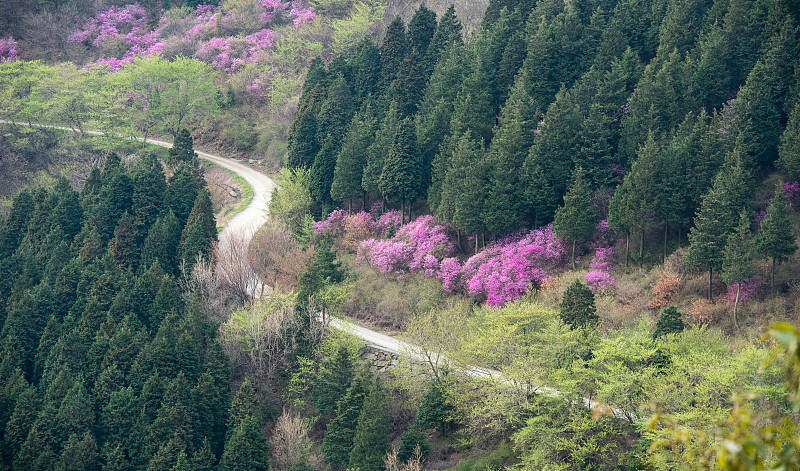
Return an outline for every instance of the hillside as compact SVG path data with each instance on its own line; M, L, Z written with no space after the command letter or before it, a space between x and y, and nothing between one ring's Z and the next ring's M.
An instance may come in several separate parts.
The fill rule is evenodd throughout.
M13 0L13 9L0 9L0 189L6 211L0 213L0 469L181 470L558 470L800 469L798 241L800 190L800 7L791 0L494 0L470 3L363 0L225 0L218 2L38 2ZM230 178L198 164L194 143L242 158L278 180L269 202L268 220L251 241L229 229L219 243L214 213L231 197ZM400 339L400 359L369 351L347 328L348 319ZM155 152L128 140L132 136L176 142L174 150ZM71 132L29 126L32 122L69 127ZM335 315L337 330L319 321Z

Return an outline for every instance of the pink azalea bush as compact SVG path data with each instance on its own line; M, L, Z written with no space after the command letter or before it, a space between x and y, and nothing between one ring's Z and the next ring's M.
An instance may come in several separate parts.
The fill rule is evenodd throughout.
M752 300L753 295L759 285L760 277L757 275L750 278L745 278L740 282L732 283L728 288L725 295L728 306L733 306L736 301L737 290L739 290L739 296L738 303L742 304Z
M410 272L423 270L429 276L435 276L439 268L441 259L452 253L453 246L446 234L444 226L437 224L433 215L422 216L400 228L394 236L389 239L371 239L361 242L358 251L358 259L364 259L384 273L397 275L399 278ZM383 228L395 223L393 217L386 217L387 213L378 218L377 230L381 230L381 219L384 220Z
M596 249L595 254L590 265L592 270L585 274L585 278L588 285L594 292L605 292L616 286L616 280L610 273L610 264L613 253L613 247L602 247Z
M86 67L103 67L115 71L136 57L161 53L167 48L174 53L191 55L230 75L240 70L245 64L254 63L262 64L268 60L278 36L269 26L282 24L292 20L295 27L313 21L316 15L313 8L300 0L285 2L278 0L261 0L263 11L259 17L263 28L258 31L241 31L238 25L239 15L232 11L222 11L220 7L200 4L193 13L184 18L162 17L156 29L152 30L148 27L145 10L137 3L123 7L112 7L99 13L84 24L82 28L69 35L70 43L83 45L90 50L96 50L99 58ZM268 73L260 73L246 88L257 95L262 96L271 78Z
M0 63L12 62L19 59L18 52L18 43L10 36L6 39L0 39Z
M545 268L552 267L563 259L564 249L561 241L549 226L531 231L523 236L513 235L488 246L482 251L468 259L461 269L460 283L468 294L486 296L488 306L501 306L524 295L532 289L539 287L546 276ZM446 271L439 271L444 286L459 286L452 262L448 262Z

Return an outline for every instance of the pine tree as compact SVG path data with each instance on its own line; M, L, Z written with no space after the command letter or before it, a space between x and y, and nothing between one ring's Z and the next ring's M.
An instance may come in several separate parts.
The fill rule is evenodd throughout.
M326 461L339 468L344 467L349 461L359 416L364 405L365 398L369 392L372 375L366 369L362 370L353 381L344 396L337 404L337 415L329 424L323 440L322 448Z
M368 148L374 139L376 128L376 122L369 104L364 111L355 117L345 138L341 150L338 155L330 192L333 201L347 201L356 198L362 194L362 181Z
M397 457L399 461L404 462L408 461L414 454L418 446L420 454L423 459L427 456L430 450L430 447L426 440L426 435L415 425L411 425L403 434L401 438L401 443L398 452Z
M380 48L380 54L381 60L383 89L387 89L397 76L402 62L409 51L408 42L406 36L405 26L400 16L396 16L389 25Z
M361 182L363 190L368 193L377 194L380 192L379 188L381 172L382 173L386 156L391 148L398 130L401 121L399 115L397 103L393 102L382 121L373 141L367 151L365 164Z
M314 254L307 262L306 270L300 275L298 280L297 301L301 306L305 306L309 299L321 292L324 287L330 284L340 283L344 279L345 271L341 269L341 262L336 262L336 255L332 248L333 244L332 238L328 235L316 239Z
M756 238L756 244L759 255L772 258L770 282L771 292L775 294L774 277L776 263L784 260L796 251L798 247L793 229L793 225L789 216L788 207L785 193L780 184L776 186L775 193L766 211L766 215L762 220Z
M212 203L209 191L205 188L201 188L198 192L193 208L187 220L186 227L191 226L195 220L198 220L205 236L209 241L217 241L217 230ZM182 236L182 241L185 241L185 232Z
M354 372L350 351L342 345L337 351L335 356L330 359L326 358L311 391L311 400L321 414L330 414L336 412L336 405L340 399L344 396L352 380Z
M333 208L333 202L331 196L331 187L334 177L337 160L337 143L339 140L332 135L328 135L324 140L321 148L315 159L310 171L309 180L309 188L313 201L319 212L326 213Z
M657 322L655 330L652 337L655 340L662 336L670 334L682 332L685 328L685 326L682 320L682 313L677 310L673 305L663 310Z
M142 247L142 259L140 265L143 268L150 268L157 260L166 273L177 275L178 269L178 249L181 238L181 227L178 219L170 209L167 213L157 219L150 229Z
M587 184L583 180L583 168L577 167L571 188L564 197L564 203L556 212L553 224L553 230L561 237L572 240L572 265L575 269L575 252L577 243L587 242L593 234L597 221L596 211L591 202L591 194Z
M300 109L291 125L287 144L288 150L288 166L291 168L310 168L314 161L315 157L319 150L318 133L318 127L316 115L311 107L307 107L304 109Z
M592 328L598 323L599 317L596 313L595 298L594 294L589 287L577 280L575 280L567 289L564 294L560 307L559 315L564 323L568 325L573 329L579 328Z
M185 225L197 197L199 189L196 178L193 175L189 166L185 164L181 164L170 179L168 188L165 199L165 206L174 212L181 226Z
M737 290L734 305L734 321L737 328L739 328L737 313L742 283L757 272L752 262L755 256L755 242L750 228L751 222L744 209L740 215L740 221L733 233L729 236L723 251L722 269L721 275L724 282L729 285L737 282Z
M409 21L407 34L409 45L409 49L418 53L420 61L426 57L429 45L436 31L438 25L435 12L427 8L423 1L417 9Z
M450 4L441 19L431 40L426 53L425 62L429 76L441 58L439 57L448 57L441 54L453 43L463 43L461 35L462 25L455 12L454 4Z
M251 416L247 418L232 431L231 436L227 441L217 469L221 471L243 471L247 470L258 471L268 471L267 450L267 444L255 418Z
M146 236L149 229L155 222L164 205L164 200L166 193L166 182L161 165L156 156L151 153L141 159L133 171L133 184L132 211L137 237L137 244L141 244Z
M169 148L167 162L171 167L176 168L182 163L193 165L198 157L194 150L193 143L193 139L189 130L184 128L177 133L174 140L173 145L170 149Z
M704 196L702 204L694 220L694 225L689 234L689 250L686 257L686 265L694 267L704 267L709 271L708 298L712 300L712 289L713 271L722 267L722 251L730 229L729 215L727 209L726 203L723 199L721 179L717 178L711 190Z
M452 416L454 408L448 397L446 386L441 379L435 379L423 396L417 412L416 423L421 426L438 427L441 433L444 434L452 423Z
M109 250L117 267L123 270L135 270L139 257L138 249L136 243L136 233L133 218L126 212L121 219L114 232L114 236L109 245Z
M381 77L381 60L379 48L371 38L364 38L357 45L353 54L350 58L349 62L352 67L352 81L353 95L357 104L364 103L369 96L378 96Z
M401 212L405 220L406 204L412 202L420 194L421 162L416 149L416 135L413 123L410 118L406 118L400 123L389 152L385 159L378 186L381 193L387 200L401 203Z
M789 117L787 126L781 137L781 142L779 150L779 158L778 165L785 170L791 181L800 181L800 102L798 102Z
M345 135L349 124L352 120L353 115L356 110L353 107L353 99L351 91L344 77L340 75L332 82L328 90L326 98L321 105L319 113L317 117L317 141L322 143L324 149L326 137L330 135L335 137L334 145L335 153L337 153L341 146L341 137Z
M468 130L459 140L454 149L450 161L450 165L443 183L441 201L437 208L437 214L442 221L452 223L454 227L469 234L475 234L483 229L483 215L481 202L484 197L486 165L483 159L483 149L472 139Z
M359 415L353 440L353 447L349 457L349 468L358 469L365 471L381 471L385 470L384 457L390 449L389 434L392 428L391 419L389 415L385 392L380 381L376 376L371 386Z
M72 188L64 177L61 177L55 189L55 194L58 198L58 202L54 208L51 215L52 223L60 227L63 232L65 240L70 241L79 233L83 224L84 213L80 203L79 194Z

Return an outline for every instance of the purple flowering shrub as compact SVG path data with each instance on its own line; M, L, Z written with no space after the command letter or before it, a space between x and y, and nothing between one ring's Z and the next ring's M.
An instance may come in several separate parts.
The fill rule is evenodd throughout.
M0 63L12 62L19 59L18 54L18 43L10 36L6 39L0 39Z
M800 203L800 182L794 181L783 184L783 188L784 192L788 201L788 206L790 211L794 211L796 204ZM2 49L0 45L0 56L2 56Z
M264 9L255 23L256 28L241 29L242 14L208 5L199 5L194 12L184 18L174 18L164 14L155 30L148 27L145 10L138 4L110 8L100 12L68 37L70 43L83 45L98 58L86 67L105 67L115 72L138 56L145 56L164 52L166 48L170 53L195 57L230 75L240 70L243 65L252 63L266 65L279 34L267 27L292 22L296 27L313 21L316 15L313 9L301 0L285 2L278 0L260 0L260 7ZM257 94L262 94L270 79L269 73L260 73L246 89Z
M361 242L358 249L358 258L366 260L385 274L393 274L400 278L410 272L424 270L427 276L436 276L441 260L452 253L453 247L445 231L445 227L436 223L435 218L430 215L422 216L400 228L395 235L388 239L371 239ZM387 228L394 228L395 218L390 212L381 216L376 225L376 231L381 232Z
M610 265L613 254L613 247L602 247L596 249L595 254L589 266L593 269L586 273L585 277L587 284L593 291L603 293L613 288L616 284L616 280L610 273Z
M544 268L552 268L563 259L564 252L562 241L553 233L551 225L531 231L523 236L513 235L500 240L488 246L482 251L468 259L461 268L460 279L461 286L468 294L486 296L488 306L501 306L526 294L532 288L538 288L547 274ZM445 287L459 287L459 278L453 274L453 264L449 262L447 271L439 273Z
M738 301L740 305L751 300L757 289L761 280L760 281L760 276L757 275L750 278L745 278L740 282L732 283L728 288L725 295L728 306L733 306L736 301L737 290L739 290L739 297Z

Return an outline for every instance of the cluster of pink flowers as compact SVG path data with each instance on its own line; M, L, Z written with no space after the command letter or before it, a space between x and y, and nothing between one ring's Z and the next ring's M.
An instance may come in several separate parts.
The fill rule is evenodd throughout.
M453 246L445 231L445 227L436 223L435 218L430 215L422 216L400 228L394 236L389 239L370 239L362 242L358 249L358 258L367 260L374 266L384 273L390 273L401 277L410 272L424 270L427 276L436 276L442 259L453 252ZM384 218L388 224L394 224L394 217ZM376 223L376 230L380 229Z
M633 100L637 95L638 91L638 88L634 88L633 92L631 94L626 102L621 106L620 110L625 114L629 113L631 104Z
M327 232L336 238L341 237L344 235L346 221L348 217L348 212L343 209L338 209L331 212L325 220L313 223L312 227L317 234L321 234Z
M18 43L10 36L6 39L0 39L0 63L11 62L18 60Z
M739 297L738 301L740 305L752 299L752 297L760 283L760 276L757 275L750 278L746 278L739 282L733 283L729 286L725 296L726 296L728 306L733 306L736 301L737 289L739 292Z
M289 13L289 18L292 19L294 25L297 26L303 24L312 22L316 15L313 9L309 7L303 7L299 8L292 8Z
M463 286L470 295L485 295L489 306L502 306L538 287L546 276L545 268L552 266L562 260L564 252L562 243L549 226L534 230L522 236L515 234L486 247L483 251L469 258L460 270L460 276L455 274L455 264L451 261L447 261L446 268L440 271L440 277L446 290Z
M795 206L800 200L800 182L795 181L791 182L783 184L783 190L787 198L790 211L794 211Z
M585 278L590 289L596 292L604 292L613 288L616 284L616 280L610 273L610 268L611 258L613 254L613 247L602 247L596 249L595 254L590 265L592 270L585 274Z
M249 31L238 31L236 25L237 15L232 11L222 12L219 7L208 5L199 5L192 15L182 19L161 18L158 28L152 31L148 28L144 9L137 4L120 7L112 7L99 13L85 24L83 28L69 36L69 42L100 50L101 58L86 67L105 67L115 71L138 56L155 54L165 50L166 44L175 45L195 51L194 56L229 74L239 70L243 64L258 62L272 49L277 38L276 32L266 26L291 20L296 26L312 21L315 16L313 9L300 1L263 0L261 4L264 9L261 19L264 26L262 30L246 35ZM248 89L260 92L270 77L261 75ZM173 34L176 29L184 31L183 36Z
M209 63L213 66L230 74L243 64L256 62L261 52L269 49L274 45L275 33L267 28L253 34L244 37L238 36L233 36L225 38L215 37L200 44L194 57Z
M126 48L122 58L126 62L130 62L135 55L142 54L153 54L162 51L164 46L156 32L147 30L146 15L144 9L136 3L123 8L111 7L107 10L100 13L94 18L89 19L82 30L77 31L68 37L68 41L74 43L96 48Z

